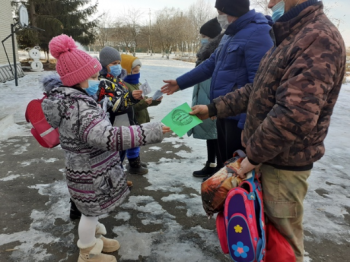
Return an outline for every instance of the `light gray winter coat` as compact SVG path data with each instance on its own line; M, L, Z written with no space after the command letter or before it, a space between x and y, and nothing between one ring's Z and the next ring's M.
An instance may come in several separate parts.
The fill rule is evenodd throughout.
M129 190L126 183L126 175L121 167L118 151L154 143L161 142L163 138L161 123L148 123L140 126L120 127L113 127L105 113L97 104L94 99L88 96L82 89L69 87L58 87L48 93L48 99L43 100L42 107L47 120L53 128L59 128L61 148L65 151L66 163L66 176L68 188L72 199L82 213L87 216L98 216L110 212L122 202L129 193Z
M201 124L196 126L187 132L188 136L193 135L193 138L200 139L210 140L217 139L216 120L207 119ZM210 94L211 78L195 85L193 91L192 102L192 106L199 105L205 105L210 103ZM197 55L196 67L200 64L210 57L210 56L215 50L218 46L224 34L220 34L209 42L208 44L202 46L198 52Z
M189 136L193 135L193 138L199 139L210 140L217 139L216 120L211 120L210 118L202 121L204 122L200 124L189 130L187 134ZM192 100L192 106L199 105L203 105L210 104L210 89L211 79L208 79L194 86Z

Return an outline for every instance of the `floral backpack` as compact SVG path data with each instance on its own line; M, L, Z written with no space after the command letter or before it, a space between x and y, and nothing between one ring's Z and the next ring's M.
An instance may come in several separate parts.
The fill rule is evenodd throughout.
M230 190L225 201L224 210L218 214L216 221L218 235L222 249L225 254L229 253L233 261L238 262L263 262L266 250L266 229L265 224L261 184L253 170L252 177L244 181L237 187Z

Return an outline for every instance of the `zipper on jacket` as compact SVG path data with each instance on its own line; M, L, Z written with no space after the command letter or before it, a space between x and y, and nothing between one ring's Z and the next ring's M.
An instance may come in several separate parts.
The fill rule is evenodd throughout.
M271 28L269 33L274 45L273 48L272 53L271 51L270 56L273 54L277 47L276 43L276 39L273 28Z

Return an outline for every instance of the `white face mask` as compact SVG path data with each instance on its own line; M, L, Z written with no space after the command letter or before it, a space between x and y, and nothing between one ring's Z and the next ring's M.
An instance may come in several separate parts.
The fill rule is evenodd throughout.
M217 18L219 23L221 27L221 28L226 30L229 24L228 20L228 16L225 14L221 15L217 15L219 16Z

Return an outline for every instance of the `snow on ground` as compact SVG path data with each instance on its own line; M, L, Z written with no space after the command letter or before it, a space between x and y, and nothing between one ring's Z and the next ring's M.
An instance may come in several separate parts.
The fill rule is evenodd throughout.
M19 86L16 87L14 81L6 82L0 84L0 92L1 96L0 109L0 140L8 139L9 137L20 136L26 136L31 134L28 132L30 126L26 124L24 116L25 110L28 103L33 99L38 98L42 98L43 92L38 83L40 76L44 73L36 73L26 73L26 76L18 79Z
M190 175L192 171L202 168L206 155L205 142L186 137L180 139L175 137L166 138L163 142L169 144L177 151L176 158L170 157L173 151L166 151L157 163L149 163L149 174L145 175L150 185L145 189L165 192L169 195L161 198L159 202L149 196L131 196L121 207L128 209L137 210L144 225L155 224L164 224L163 230L146 233L142 233L128 223L131 217L129 213L124 211L118 213L113 219L126 221L124 225L112 228L124 246L119 253L123 260L137 260L139 255L150 257L151 261L190 261L219 261L212 257L202 252L202 248L195 244L180 240L183 233L190 231L197 234L206 244L209 253L219 245L215 231L204 229L199 226L185 229L161 206L167 203L174 202L181 204L176 208L186 208L188 218L195 216L206 218L201 206L200 191L200 182ZM326 142L326 156L316 164L309 181L309 190L305 203L305 229L312 234L312 240L327 238L336 241L350 241L349 230L344 220L350 211L350 181L347 172L350 168L350 127L349 103L350 97L350 83L343 86L332 120L331 126ZM29 136L29 125L25 124L24 113L27 103L32 99L42 97L42 91L37 81L43 73L29 73L23 78L19 79L19 87L15 87L13 81L0 85L0 93L3 97L0 101L0 139L6 139L17 136ZM29 252L34 240L39 242L48 243L57 241L48 233L39 236L40 225L45 227L53 224L54 219L59 218L67 221L68 204L62 200L66 198L67 190L64 181L58 181L45 185L39 184L30 188L37 189L39 194L50 196L49 217L41 211L33 210L32 214L33 222L30 227L29 231L12 234L5 240L0 233L0 245L16 241L21 241L21 252L14 253L13 260L21 256L23 252ZM147 80L154 92L162 86L164 79L173 79L193 68L193 64L180 61L162 59L158 54L152 57L141 55L143 65L141 73L141 81ZM153 121L159 121L175 107L185 102L191 103L192 89L188 89L170 96L165 96L160 106L148 108ZM23 166L35 165L41 162L56 162L56 158L27 159L19 164ZM43 261L47 254L38 247L35 253L37 261ZM22 175L9 172L2 181L17 179ZM25 144L16 149L16 154L21 154L26 151L29 144ZM148 153L157 152L162 149L158 146L151 146ZM73 225L69 223L62 229L66 232L73 229ZM312 261L307 257L304 261ZM0 154L4 150L0 147Z

